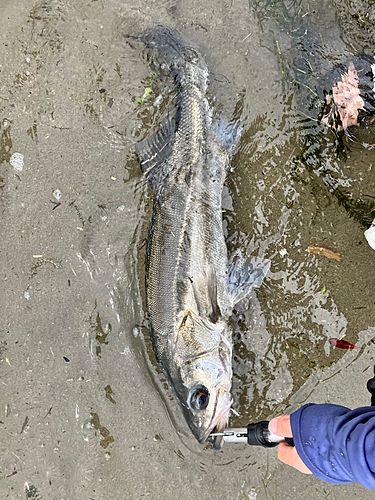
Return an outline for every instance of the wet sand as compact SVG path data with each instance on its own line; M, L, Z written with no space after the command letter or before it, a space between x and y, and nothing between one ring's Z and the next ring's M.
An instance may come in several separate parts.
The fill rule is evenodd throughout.
M134 144L150 134L173 107L174 84L140 42L123 36L137 34L155 21L171 25L204 56L211 74L209 96L216 114L230 117L241 108L245 129L229 173L223 201L224 222L230 254L239 248L244 254L271 258L272 266L265 283L233 316L235 342L233 391L235 411L229 425L238 426L293 410L305 402L329 402L354 407L371 403L365 382L373 375L375 326L374 302L375 254L366 242L357 200L371 201L375 186L375 152L372 131L356 131L357 141L344 144L344 155L338 155L335 135L321 124L305 105L320 77L352 55L347 40L356 38L356 51L370 52L374 46L374 12L366 2L360 5L366 23L350 21L340 6L338 19L332 2L302 3L288 9L280 2L139 2L60 0L35 3L21 1L0 7L0 211L1 215L0 278L2 283L0 333L0 497L12 499L98 500L195 498L233 500L373 498L373 493L357 485L334 486L301 474L277 461L276 451L226 444L219 454L194 442L153 358L146 322L144 284L145 239L152 208L151 193L141 176L134 152ZM345 334L345 339L365 349L344 352L331 346L327 339ZM341 254L341 261L305 251L312 244ZM152 93L139 103L152 79ZM299 65L301 58L312 67L311 71Z

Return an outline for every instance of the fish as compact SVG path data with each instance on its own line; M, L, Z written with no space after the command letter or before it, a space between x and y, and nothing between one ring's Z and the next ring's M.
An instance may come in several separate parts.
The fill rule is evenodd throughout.
M228 258L222 223L222 192L231 157L241 134L241 123L237 120L215 119L206 95L209 73L200 53L186 44L176 32L167 26L156 24L144 30L141 39L148 48L156 50L161 63L172 73L177 90L176 109L162 124L155 134L137 143L134 147L140 167L154 194L153 214L149 229L146 256L146 301L150 333L156 358L181 408L188 426L199 443L204 443L212 433L222 433L227 424L232 400L231 394L233 335L229 322L235 304L247 296L253 286L259 286L268 270L269 261L249 261L243 258ZM210 439L213 450L220 450L224 441L223 436L216 436Z

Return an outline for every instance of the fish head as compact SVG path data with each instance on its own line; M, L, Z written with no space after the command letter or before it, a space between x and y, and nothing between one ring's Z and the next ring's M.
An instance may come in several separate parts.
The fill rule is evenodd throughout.
M222 323L212 324L208 318L202 318L192 310L188 310L180 324L176 336L173 355L175 368L174 373L171 377L175 392L182 408L186 420L193 434L200 443L204 442L212 432L222 433L227 424L232 399L230 394L232 374L231 360L232 356L232 348L228 340L227 326ZM213 444L214 449L220 449L224 439L217 437Z

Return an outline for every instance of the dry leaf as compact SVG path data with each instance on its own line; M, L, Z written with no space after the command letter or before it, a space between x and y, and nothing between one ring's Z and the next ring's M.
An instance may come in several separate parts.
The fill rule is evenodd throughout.
M364 109L364 101L360 95L359 82L359 78L353 63L350 63L348 70L349 71L342 76L341 82L338 82L336 86L333 87L333 100L336 106L341 119L342 127L345 131L349 127L355 125L359 126L358 117L359 110ZM333 106L330 112L321 120L328 125L330 121L331 112L335 112ZM328 105L332 102L332 96L328 95L326 99ZM338 130L342 129L339 125Z
M323 247L314 246L310 246L305 250L308 252L320 255L322 255L330 259L334 259L338 261L342 260L340 253L332 251Z

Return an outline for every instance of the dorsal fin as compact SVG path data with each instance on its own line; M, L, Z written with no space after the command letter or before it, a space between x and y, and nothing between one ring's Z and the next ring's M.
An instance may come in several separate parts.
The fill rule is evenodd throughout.
M157 132L152 136L141 141L135 145L135 151L142 171L152 188L155 194L158 194L168 173L168 168L167 159L171 156L176 128L176 114L165 120Z

